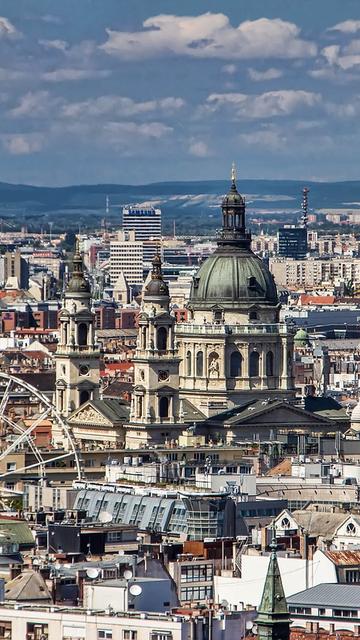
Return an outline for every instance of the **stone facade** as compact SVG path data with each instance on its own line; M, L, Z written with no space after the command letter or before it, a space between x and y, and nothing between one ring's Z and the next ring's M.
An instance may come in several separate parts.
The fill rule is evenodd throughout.
M73 262L73 273L64 295L62 310L59 315L60 327L60 339L55 356L56 364L56 391L55 398L56 408L59 413L66 417L81 405L90 399L96 400L99 396L99 381L100 377L99 358L99 351L95 342L94 321L94 315L91 310L91 297L90 286L84 276L82 259L80 253L76 249Z

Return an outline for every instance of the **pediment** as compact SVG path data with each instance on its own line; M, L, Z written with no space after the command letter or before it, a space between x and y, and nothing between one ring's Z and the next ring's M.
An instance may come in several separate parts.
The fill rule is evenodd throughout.
M95 426L112 426L112 422L102 414L102 412L93 406L90 401L76 410L69 416L68 420L70 424L77 424Z
M235 416L230 420L224 423L232 427L238 424L272 426L277 427L293 425L297 427L316 426L317 424L320 426L334 427L334 422L328 419L306 411L300 407L295 407L284 402L273 405L264 405L263 407L249 406L237 416Z

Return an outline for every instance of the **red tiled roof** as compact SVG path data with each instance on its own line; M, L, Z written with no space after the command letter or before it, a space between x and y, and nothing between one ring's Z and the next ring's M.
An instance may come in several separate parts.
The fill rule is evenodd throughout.
M319 296L305 294L301 294L299 297L300 304L303 305L313 305L311 304L320 305L325 305L332 304L336 301L336 297L334 296L323 296L319 295Z

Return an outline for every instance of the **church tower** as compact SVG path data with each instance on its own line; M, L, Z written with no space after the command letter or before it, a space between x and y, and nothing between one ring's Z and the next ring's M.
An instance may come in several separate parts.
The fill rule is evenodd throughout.
M258 609L258 615L255 621L258 629L257 634L258 640L289 640L290 634L290 620L285 596L278 564L276 552L277 546L276 538L274 534L271 545L271 555L263 592L261 602Z
M185 398L204 414L210 416L248 401L274 398L292 400L295 396L294 381L292 368L293 348L293 333L279 318L280 306L274 279L267 266L251 249L251 234L246 228L245 210L246 206L245 199L237 190L235 169L233 165L229 192L224 197L221 205L222 227L217 236L217 249L201 265L193 279L188 303L189 321L175 325L181 358L180 373L180 397Z
M77 242L73 260L73 271L63 297L63 305L59 315L60 327L60 338L55 356L56 364L56 410L66 417L89 399L98 399L100 374L99 361L99 351L95 343L94 326L94 315L91 310L91 296L90 285L84 275L83 263Z
M161 431L162 440L172 437L171 426L181 423L178 391L179 387L179 359L175 342L175 319L170 313L170 299L168 287L163 279L161 259L157 254L152 261L151 279L144 288L141 310L139 317L139 325L137 346L134 359L134 390L131 404L130 423L127 428L127 442L136 443L136 437L143 442L147 437L151 438L151 431Z

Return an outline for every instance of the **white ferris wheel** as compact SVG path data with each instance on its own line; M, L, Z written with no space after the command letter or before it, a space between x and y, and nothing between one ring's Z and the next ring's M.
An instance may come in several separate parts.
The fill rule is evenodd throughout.
M69 426L56 409L50 399L43 393L27 382L17 377L0 371L0 485L11 479L15 470L6 462L11 454L18 452L24 453L22 466L16 468L16 474L22 473L24 478L32 472L39 478L46 479L49 468L68 459L72 459L71 465L77 480L81 479L82 475L80 462L75 441ZM37 431L47 421L51 424L52 440L54 440L54 433L61 442L61 447L55 448L38 442Z

